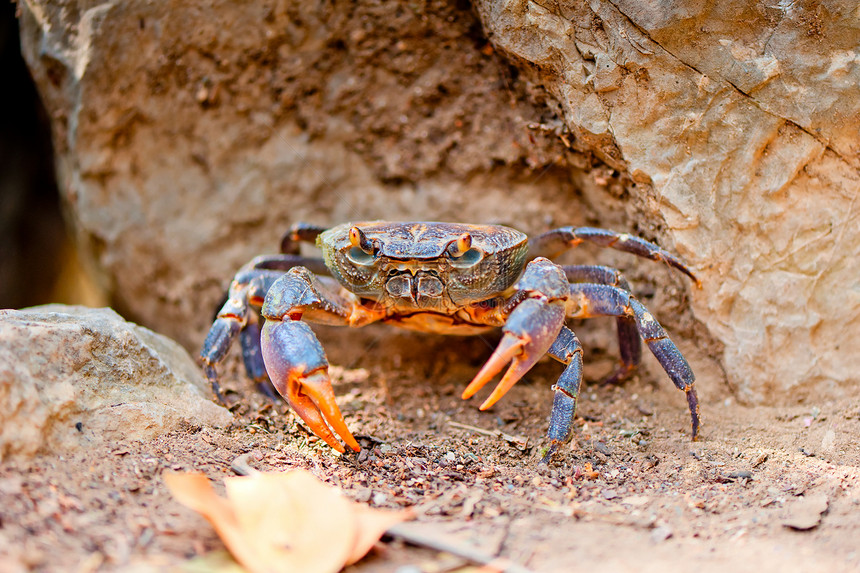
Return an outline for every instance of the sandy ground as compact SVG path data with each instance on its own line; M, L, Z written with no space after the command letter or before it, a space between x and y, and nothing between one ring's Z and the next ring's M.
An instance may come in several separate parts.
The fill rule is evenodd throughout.
M699 374L704 424L701 441L691 443L686 402L649 358L640 375L618 388L595 383L613 367L613 357L587 353L586 387L581 398L575 436L548 467L537 464L551 404L550 385L562 369L554 362L541 363L488 413L476 409L489 387L467 403L458 394L489 354L493 339L461 339L405 334L376 338L382 330L356 338L324 329L337 393L347 421L365 449L359 456L338 456L300 425L284 404L271 404L246 382L234 355L226 367L223 381L237 418L229 429L189 427L149 443L129 442L26 461L6 460L0 467L0 570L213 570L204 556L224 548L209 524L171 499L160 476L164 471L203 471L215 480L234 474L230 464L243 453L251 466L264 471L304 467L358 501L385 508L413 507L419 518L410 525L426 535L506 558L532 571L860 571L860 400L773 408L746 408L735 403L708 361L681 344ZM347 570L354 573L468 571L468 561L388 538L377 550Z

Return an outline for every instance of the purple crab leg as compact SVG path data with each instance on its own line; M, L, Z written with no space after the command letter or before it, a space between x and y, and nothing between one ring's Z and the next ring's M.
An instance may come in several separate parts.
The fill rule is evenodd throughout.
M659 323L644 306L628 292L616 287L596 284L570 284L570 298L567 303L567 317L572 318L587 318L597 316L628 316L634 319L640 335L678 389L683 390L686 395L691 415L693 441L697 438L700 422L698 401L694 385L695 376L687 361Z
M701 288L701 282L685 264L678 258L655 244L635 236L604 229L588 227L564 227L544 233L531 240L529 244L529 257L545 256L551 258L586 241L593 243L602 247L614 249L657 261L661 261L679 270L691 279Z
M276 402L280 400L269 379L262 356L261 339L262 330L256 313L252 313L245 328L241 330L239 336L241 345L244 368L249 378L254 381L259 391L271 400Z
M554 397L548 433L547 437L550 441L550 446L541 459L541 463L547 463L561 443L565 442L570 436L575 415L580 387L582 379L583 359L583 350L580 342L574 333L566 327L562 327L556 339L548 351L550 356L567 365L561 376L553 387Z
M256 257L249 262L239 273L240 275L244 271L257 269L262 270L273 270L285 272L293 268L301 266L306 268L316 274L329 274L329 271L324 262L321 258L306 257L295 254L278 254L276 255L265 255Z
M299 255L300 242L314 242L319 234L327 230L326 227L300 222L295 224L282 236L281 243L281 253ZM316 270L310 269L316 273Z
M602 382L606 384L613 384L622 382L627 379L641 362L642 354L641 339L634 319L627 316L620 316L616 318L617 335L621 365ZM593 283L609 285L630 292L631 288L625 277L616 269L610 267L595 265L571 265L562 267L569 281L575 283Z
M321 260L293 255L263 255L255 258L240 269L235 276L220 308L216 313L215 318L202 347L200 357L204 371L218 402L225 404L218 379L217 366L224 358L237 335L239 335L243 350L243 359L247 373L256 382L265 394L272 396L267 380L261 377L259 371L262 363L259 352L259 331L254 310L261 308L266 293L273 283L288 270L297 266L326 269Z

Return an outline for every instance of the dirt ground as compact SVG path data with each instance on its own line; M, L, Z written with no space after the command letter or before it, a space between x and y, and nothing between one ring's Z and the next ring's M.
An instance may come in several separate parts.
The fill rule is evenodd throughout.
M249 465L261 470L307 469L356 500L381 508L412 507L419 517L408 525L425 535L506 559L532 571L860 571L860 454L856 446L860 428L860 401L775 408L739 406L714 377L700 371L703 425L701 441L691 443L685 399L648 360L640 375L620 387L601 386L597 381L612 369L615 360L606 354L587 354L586 386L581 398L574 440L547 466L537 464L551 404L550 385L562 368L554 362L541 363L488 413L476 409L489 387L467 403L458 394L489 354L493 338L462 339L390 333L382 328L353 339L346 333L323 329L321 337L328 345L336 391L347 422L365 449L357 456L338 456L301 426L284 404L272 405L246 382L234 353L224 372L224 384L236 418L227 429L188 427L148 443L132 442L25 461L4 461L0 470L0 570L127 571L170 570L213 571L212 558L224 547L207 522L172 499L161 478L163 471L202 471L216 481L234 474L230 464L245 453ZM385 537L382 544L361 562L347 569L350 573L475 571L466 560ZM699 371L706 363L682 345Z

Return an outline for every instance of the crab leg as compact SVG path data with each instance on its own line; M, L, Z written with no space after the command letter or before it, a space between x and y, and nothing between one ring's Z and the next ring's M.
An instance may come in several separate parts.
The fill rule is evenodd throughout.
M597 316L623 316L632 317L635 321L638 332L677 388L685 391L691 415L692 429L692 439L696 440L700 423L699 416L698 400L694 385L695 379L694 373L676 345L671 341L663 328L644 306L628 292L616 287L596 284L570 284L570 298L567 303L567 318L587 318Z
M677 269L689 277L701 288L701 282L679 258L658 246L635 236L604 229L587 227L564 227L544 233L529 242L529 257L544 256L553 257L586 241L596 244L602 247L614 249L657 261L661 261Z
M247 373L258 385L265 394L271 396L259 349L259 326L252 308L261 308L266 293L273 283L283 275L283 271L299 266L305 266L312 269L325 268L321 260L313 259L296 255L264 255L255 258L239 270L232 281L226 296L215 316L214 321L201 350L200 357L205 372L217 400L225 404L218 380L217 366L224 358L235 337L239 334L243 350L243 360Z
M627 379L641 362L642 352L641 341L635 321L632 317L624 316L618 316L616 320L618 343L621 363L614 373L608 376L602 383L609 384L620 383ZM569 281L575 283L593 283L609 285L630 292L631 288L625 277L616 269L610 267L595 265L566 265L562 267Z
M299 255L300 242L307 242L312 243L316 240L317 236L328 229L321 226L300 222L295 224L282 236L281 243L281 253ZM322 272L327 275L327 270ZM312 269L316 273L320 271Z
M567 294L568 284L560 267L546 259L540 258L530 262L516 287L520 295L527 297L514 308L503 327L503 338L494 352L462 394L463 399L469 399L510 362L510 367L494 390L481 406L480 410L486 410L498 401L546 353L562 328L565 318L565 299Z
M252 269L238 273L232 283L226 300L218 312L201 350L200 358L214 394L220 403L225 404L220 388L216 367L223 359L236 336L239 335L243 351L243 361L247 373L267 395L271 395L259 351L259 327L255 312L252 307L259 308L267 289L284 273L272 271Z
M554 397L548 434L550 446L542 458L541 463L547 463L561 443L567 440L570 434L576 410L578 396L582 380L583 358L583 350L579 340L573 332L564 326L548 351L550 356L567 365L564 371L552 389L554 393Z
M262 330L262 354L268 374L274 386L314 433L340 453L345 450L336 437L335 432L354 452L361 449L350 432L336 403L328 372L328 362L321 344L309 327L301 318L320 323L358 326L382 317L381 310L378 316L358 308L357 303L345 294L335 294L324 279L313 275L306 268L298 267L289 271L268 290L261 313L266 320Z

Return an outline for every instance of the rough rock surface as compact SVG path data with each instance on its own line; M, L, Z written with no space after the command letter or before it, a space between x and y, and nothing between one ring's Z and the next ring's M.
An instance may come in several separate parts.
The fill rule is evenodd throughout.
M208 386L188 354L172 340L124 320L112 310L56 305L20 310L0 310L0 458L61 451L113 441L147 439L176 428L180 424L225 426L231 422L231 413L209 400Z
M856 384L860 358L843 344L860 336L858 188L857 18L847 2L774 4L720 3L719 9L703 3L563 2L475 2L480 21L468 5L440 2L234 4L230 2L60 3L32 0L21 4L23 49L52 117L59 175L77 236L116 307L135 320L173 336L189 348L197 348L227 276L251 255L272 250L286 224L298 220L324 223L377 218L501 221L533 233L560 224L598 224L655 238L693 263L706 288L693 294L693 311L708 329L696 327L689 313L673 317L684 301L687 285L664 270L606 253L599 262L621 264L638 285L656 276L646 300L660 318L688 334L696 330L702 347L716 347L730 385L747 401L799 400L813 393L838 398ZM493 49L509 56L512 68Z
M843 1L774 3L680 1L671 3L572 0L554 3L478 1L478 8L491 41L512 57L535 68L533 74L555 96L578 143L631 175L648 210L658 211L677 250L696 268L706 287L694 295L695 314L724 345L723 366L740 397L752 401L802 401L813 395L835 397L856 393L860 354L850 348L860 336L860 229L857 201L860 189L860 35L856 3Z
M555 224L582 224L597 218L576 194L580 187L611 197L585 170L570 170L570 162L590 167L589 159L566 149L551 130L529 126L553 114L526 101L529 88L494 51L482 34L479 21L469 5L435 1L421 7L393 2L330 3L138 2L125 3L41 2L22 3L22 48L53 119L59 177L79 243L111 298L111 305L129 318L175 338L188 348L198 348L216 303L234 271L256 253L275 251L288 224L298 221L325 223L379 219L428 219L508 222L531 232ZM615 183L603 168L603 187Z

